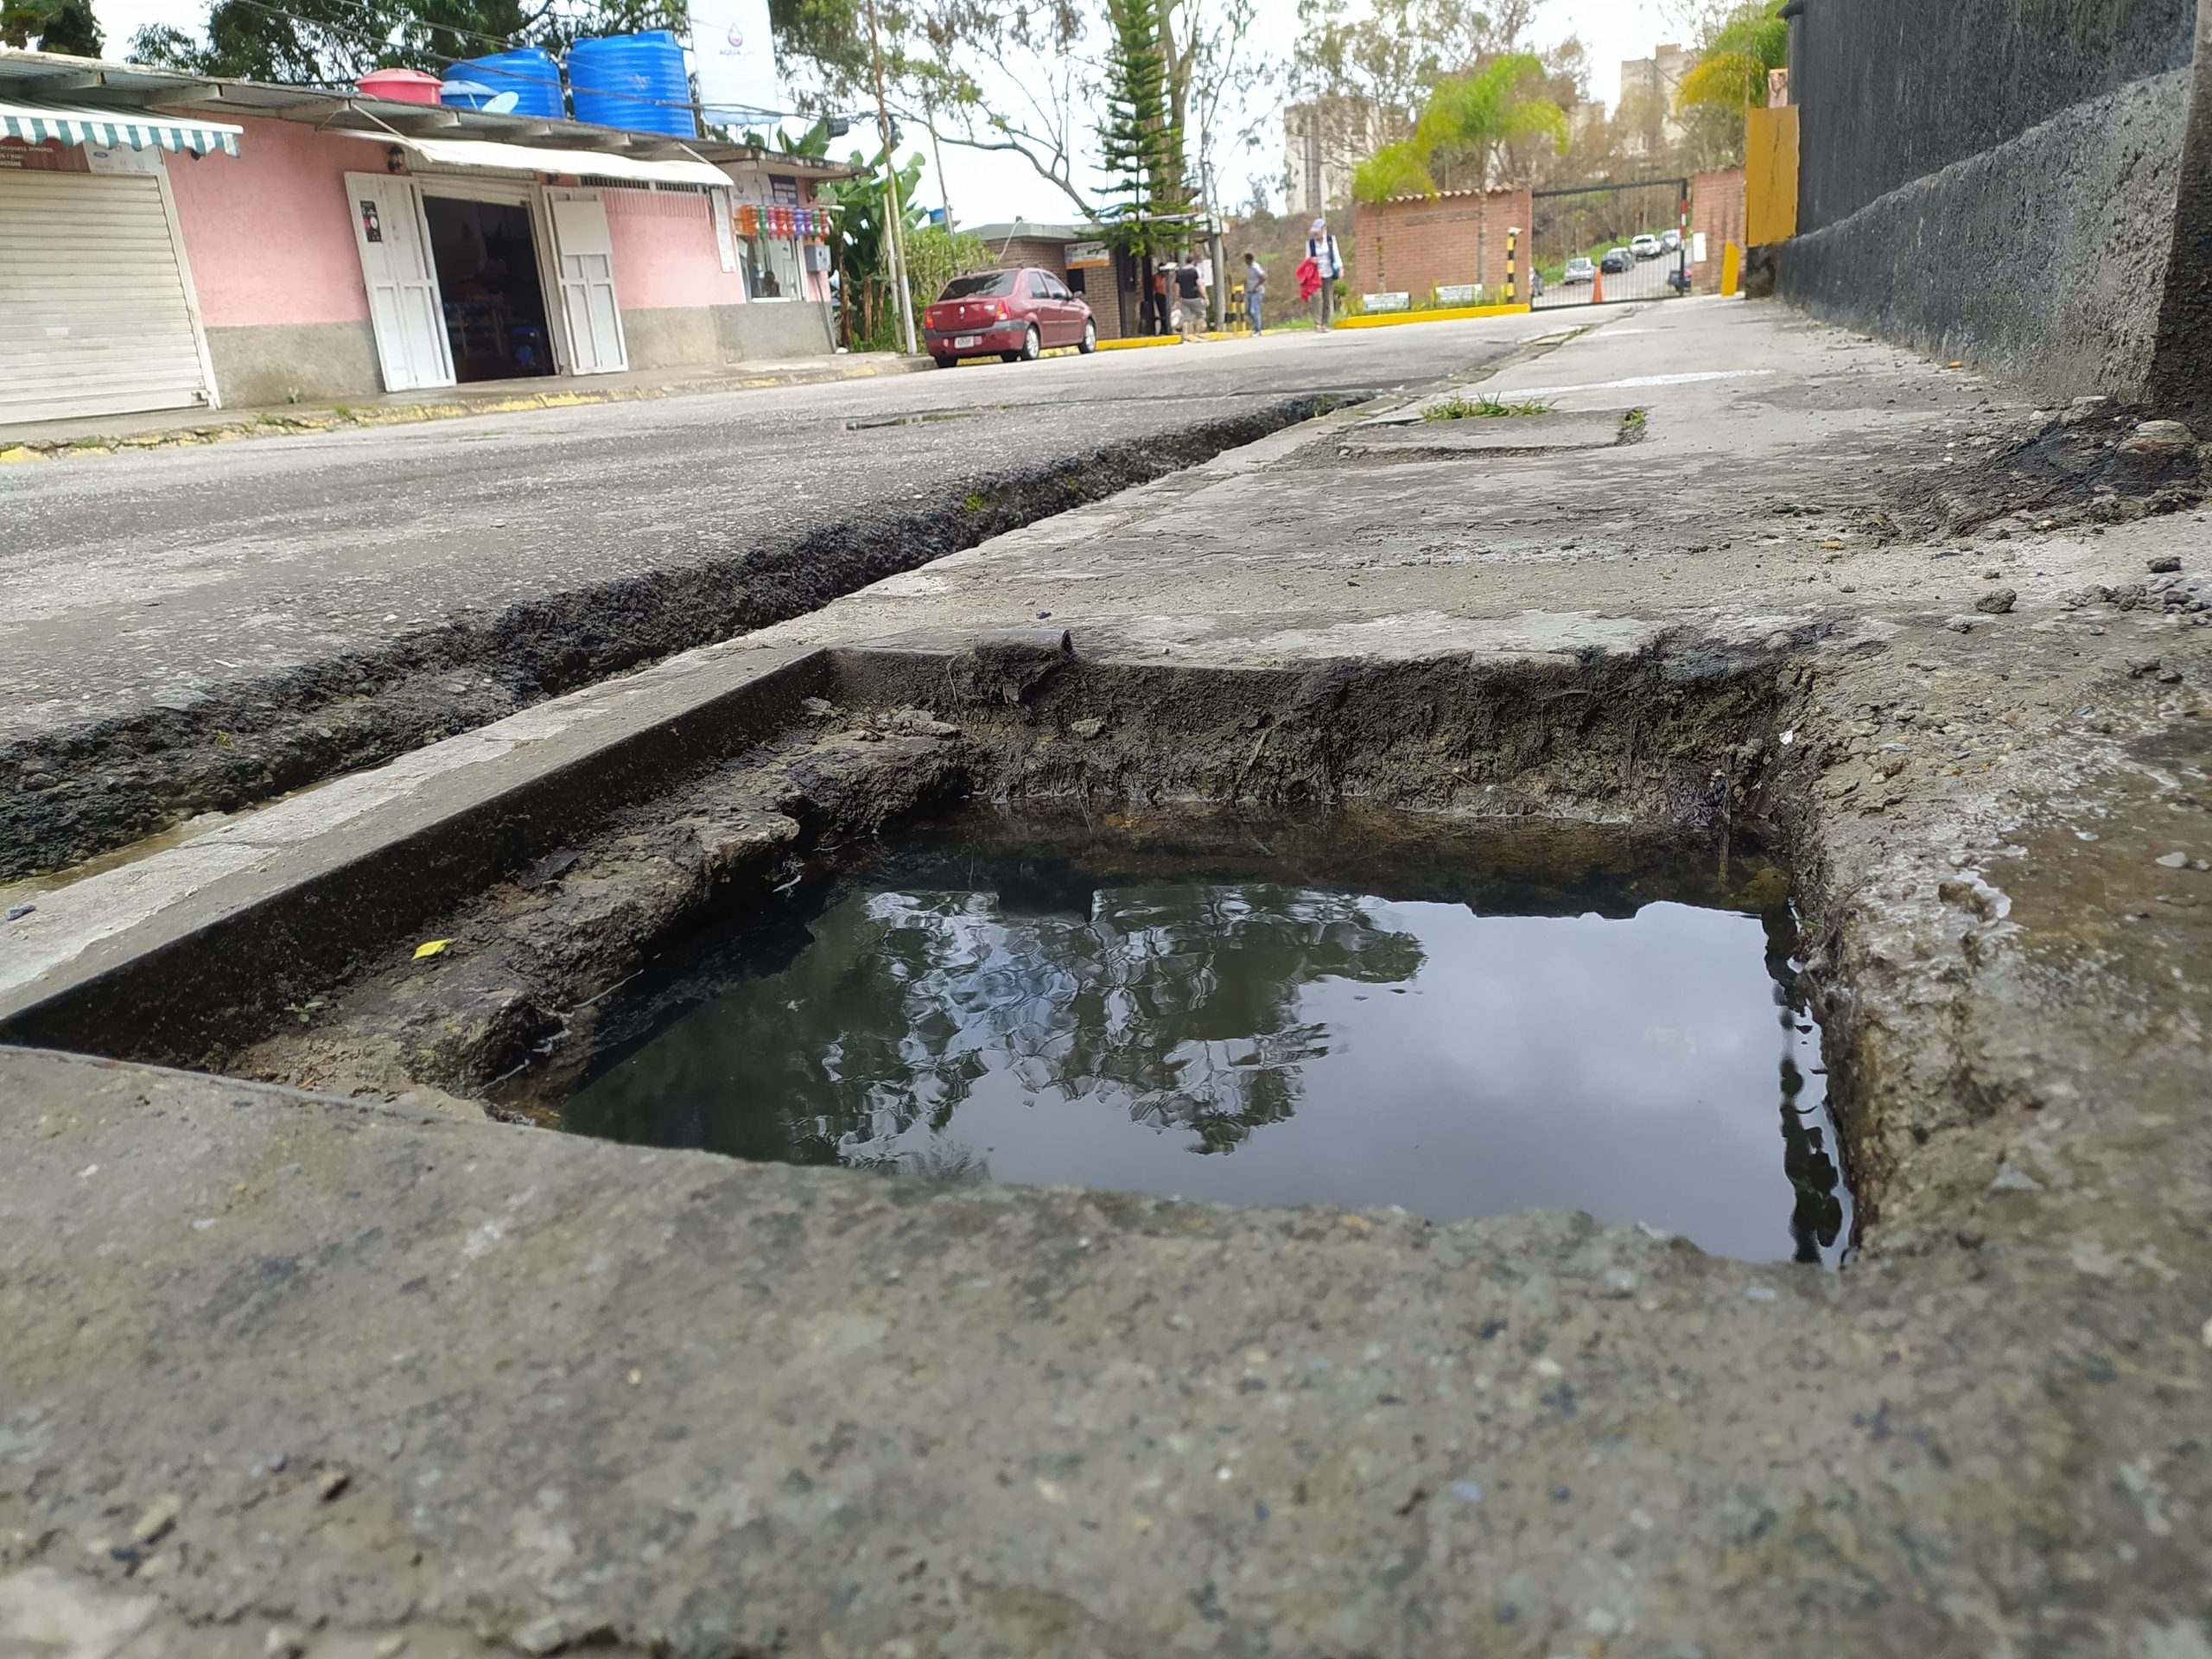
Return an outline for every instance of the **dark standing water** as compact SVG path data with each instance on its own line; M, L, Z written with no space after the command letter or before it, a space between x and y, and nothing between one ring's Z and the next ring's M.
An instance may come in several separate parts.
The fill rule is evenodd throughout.
M1294 847L1135 844L1122 833L969 821L854 873L798 936L691 963L614 1020L563 1094L566 1128L632 1141L703 1147L750 1159L886 1167L934 1176L1134 1190L1235 1204L1399 1206L1440 1221L1536 1206L1586 1210L1608 1223L1648 1222L1729 1256L1834 1261L1849 1239L1849 1197L1838 1172L1816 1032L1781 991L1791 935L1778 874L1761 862L1721 873L1717 848L1659 863L1592 837L1516 830L1521 867L1502 866L1497 845L1347 844L1340 826ZM1541 832L1558 844L1531 868L1526 839Z

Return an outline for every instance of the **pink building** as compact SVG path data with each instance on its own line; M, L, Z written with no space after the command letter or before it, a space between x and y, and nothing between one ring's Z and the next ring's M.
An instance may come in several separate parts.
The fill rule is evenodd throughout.
M0 424L162 408L324 401L481 381L523 381L833 352L829 219L815 192L851 168L716 142L0 50Z

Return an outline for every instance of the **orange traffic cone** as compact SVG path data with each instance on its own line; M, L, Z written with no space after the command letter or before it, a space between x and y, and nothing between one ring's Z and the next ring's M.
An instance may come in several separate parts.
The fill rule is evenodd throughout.
M1601 266L1593 276L1592 302L1592 305L1603 303L1603 271Z

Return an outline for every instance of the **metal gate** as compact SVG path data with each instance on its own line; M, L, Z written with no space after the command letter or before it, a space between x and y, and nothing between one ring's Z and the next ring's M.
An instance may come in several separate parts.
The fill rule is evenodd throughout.
M1686 178L1535 192L1529 263L1541 285L1532 299L1536 308L1669 298L1688 291L1690 254ZM1638 247L1638 237L1652 238Z

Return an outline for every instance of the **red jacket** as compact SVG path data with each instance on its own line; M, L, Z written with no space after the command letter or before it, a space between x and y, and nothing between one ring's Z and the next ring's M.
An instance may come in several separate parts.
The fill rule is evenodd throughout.
M1301 260L1295 270L1294 275L1301 301L1310 301L1321 289L1323 281L1317 262L1310 257Z

